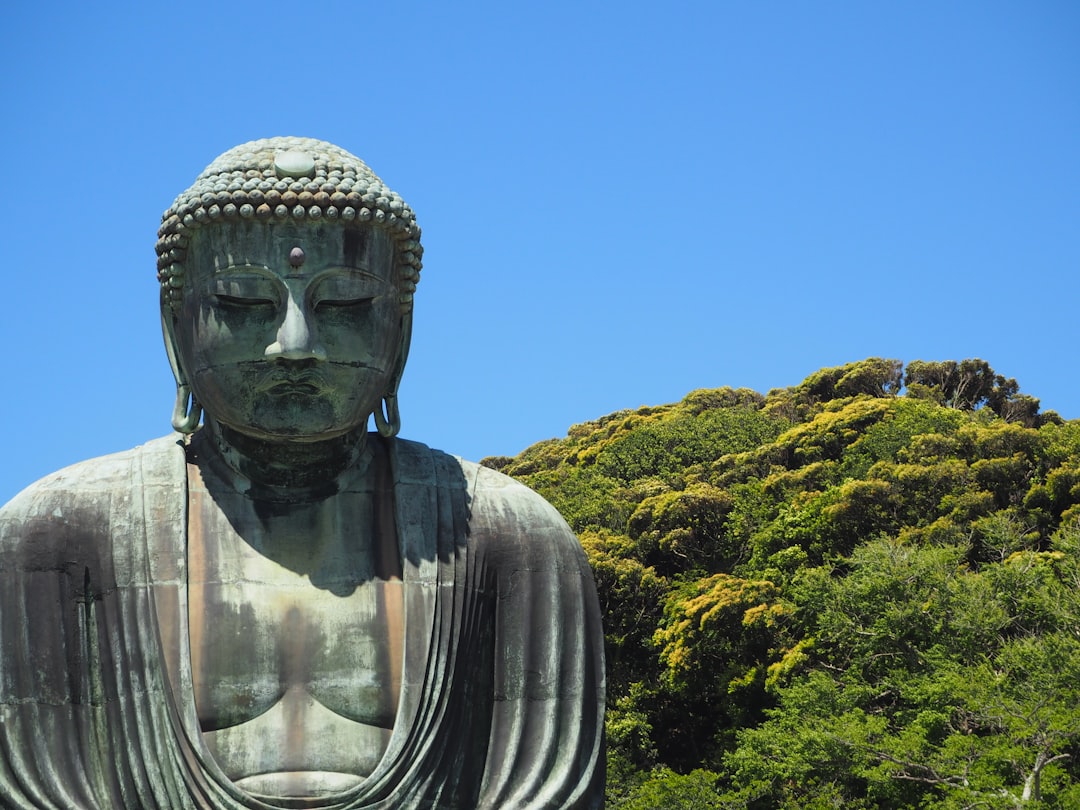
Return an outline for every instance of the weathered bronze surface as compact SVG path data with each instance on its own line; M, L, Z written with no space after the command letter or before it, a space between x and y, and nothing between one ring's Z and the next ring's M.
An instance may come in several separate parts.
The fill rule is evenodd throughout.
M248 143L220 156L164 215L158 246L163 328L177 383L176 434L123 453L83 462L38 481L0 510L0 802L4 808L230 808L594 808L603 804L603 651L598 606L589 570L576 539L555 511L535 493L493 471L395 437L399 424L396 390L408 353L413 294L421 266L420 232L410 209L355 157L324 142L290 138ZM373 412L379 431L366 433Z

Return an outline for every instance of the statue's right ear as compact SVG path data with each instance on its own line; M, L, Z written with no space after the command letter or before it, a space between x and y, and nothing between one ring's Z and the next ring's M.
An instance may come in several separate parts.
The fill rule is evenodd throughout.
M163 335L168 358L177 386L176 399L172 416L172 427L180 433L191 434L198 426L201 415L201 407L193 396L180 360L180 356L176 336L176 317L167 303L162 307L161 318Z
M401 428L400 411L397 399L397 393L408 357L411 342L412 326L412 313L411 309L402 315L398 352L391 378L380 403L376 407L373 415L377 430L384 437L391 438L397 435Z
M176 329L175 316L167 303L162 307L161 318L162 331L167 355L174 377L178 386L188 384L179 362L179 354L176 336Z

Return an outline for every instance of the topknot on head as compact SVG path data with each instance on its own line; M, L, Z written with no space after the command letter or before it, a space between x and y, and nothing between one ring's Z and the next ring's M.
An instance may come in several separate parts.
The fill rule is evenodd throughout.
M184 263L190 232L206 224L241 221L367 223L387 230L395 242L395 260L401 275L401 310L409 311L421 267L420 229L409 206L359 158L329 142L299 137L278 137L252 141L228 150L213 161L163 215L156 247L163 305L178 305L184 283Z

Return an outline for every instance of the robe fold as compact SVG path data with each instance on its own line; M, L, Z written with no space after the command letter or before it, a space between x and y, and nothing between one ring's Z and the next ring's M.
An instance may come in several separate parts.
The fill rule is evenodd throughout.
M195 706L188 638L186 555L188 499L184 442L176 436L67 468L34 484L0 510L0 806L13 810L134 810L320 808L599 808L603 802L604 644L592 574L576 539L554 509L535 493L496 472L405 440L384 440L389 460L403 573L404 643L399 708L387 749L373 772L357 787L319 800L285 800L249 795L228 780L202 742Z

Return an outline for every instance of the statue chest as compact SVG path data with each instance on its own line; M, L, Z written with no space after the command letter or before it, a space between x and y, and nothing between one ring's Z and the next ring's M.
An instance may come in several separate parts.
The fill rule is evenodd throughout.
M375 527L373 495L361 491L338 494L314 504L269 506L225 492L212 493L192 487L189 509L188 568L189 642L197 713L208 745L225 771L236 780L264 773L346 773L363 776L375 766L393 727L400 689L403 633L402 583L390 551L397 541Z

